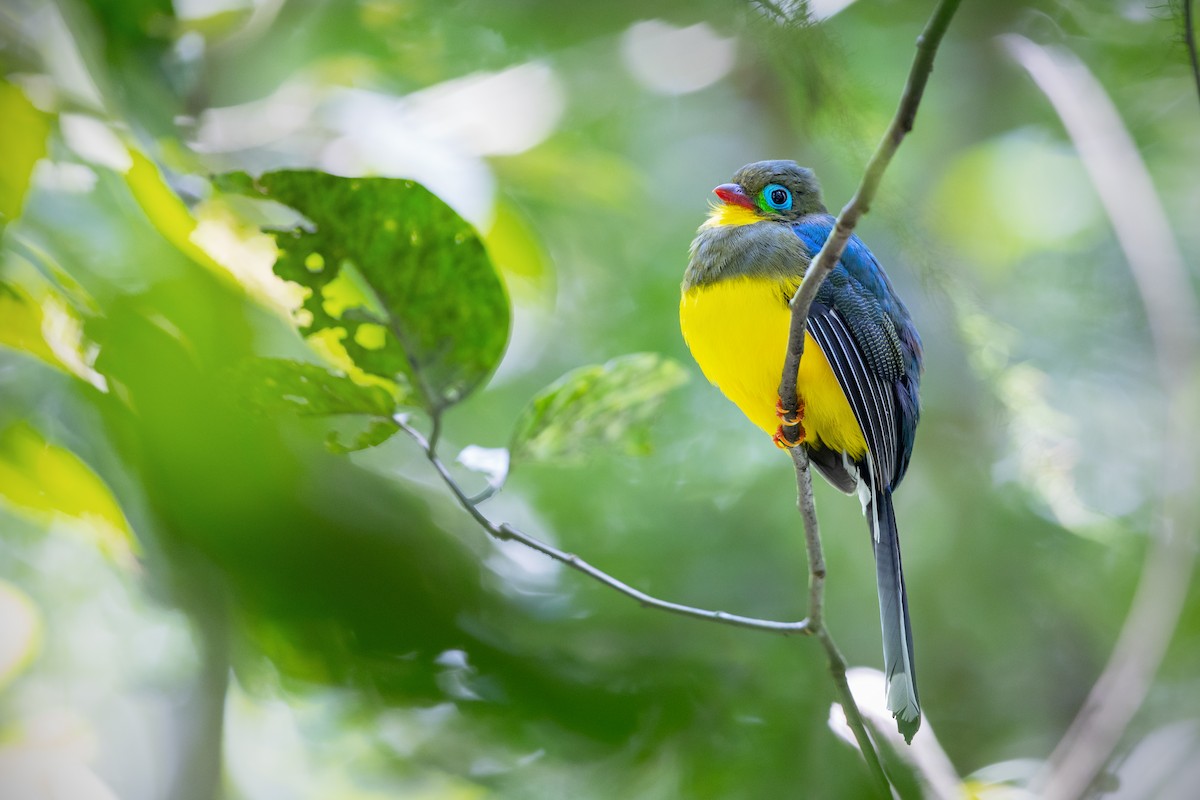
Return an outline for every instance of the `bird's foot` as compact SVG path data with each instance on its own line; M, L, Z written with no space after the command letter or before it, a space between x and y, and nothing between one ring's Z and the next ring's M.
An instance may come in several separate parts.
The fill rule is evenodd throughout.
M798 401L798 407L794 414L790 414L784 409L782 399L777 397L776 416L781 420L781 424L772 438L777 447L784 448L792 448L804 442L806 438L806 432L802 424L805 408L803 400ZM794 441L787 438L784 431L784 427L796 427L797 437Z

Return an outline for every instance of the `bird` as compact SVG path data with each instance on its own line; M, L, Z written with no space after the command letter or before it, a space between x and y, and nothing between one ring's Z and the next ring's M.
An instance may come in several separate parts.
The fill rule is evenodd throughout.
M684 339L704 375L780 448L804 447L815 469L842 493L858 495L869 526L875 560L886 678L886 703L907 743L920 727L921 711L916 685L912 636L893 497L909 465L919 416L919 384L922 371L922 343L911 317L878 260L857 236L851 236L839 261L821 285L810 310L797 380L797 419L787 416L778 393L788 344L791 315L789 303L836 222L823 203L815 172L787 159L749 163L712 191L717 198L694 238L681 286L680 323ZM783 425L799 422L797 440L787 439Z

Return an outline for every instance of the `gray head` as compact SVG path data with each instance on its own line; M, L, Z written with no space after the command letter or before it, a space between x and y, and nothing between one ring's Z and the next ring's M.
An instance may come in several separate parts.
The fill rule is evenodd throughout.
M792 222L808 214L827 212L822 202L819 184L813 171L789 160L772 160L752 163L741 168L733 177L733 182L716 187L713 192L725 203L753 210L765 220Z

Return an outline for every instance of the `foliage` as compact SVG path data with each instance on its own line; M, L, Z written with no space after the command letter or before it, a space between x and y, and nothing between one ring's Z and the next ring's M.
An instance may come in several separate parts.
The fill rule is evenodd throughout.
M0 767L20 758L128 798L229 797L862 797L870 790L856 752L829 733L831 688L815 645L653 613L515 544L488 541L396 423L438 434L458 483L491 485L477 511L535 533L657 597L783 621L802 617L805 572L790 464L692 368L676 326L677 284L709 191L749 160L789 156L817 168L831 209L845 202L895 105L925 6L858 2L812 25L781 21L782 4L676 3L286 3L253 12L236 4L14 1L0 24L0 630L0 712L7 720ZM1101 668L1131 598L1161 479L1159 393L1143 317L1103 210L1052 110L993 40L1031 27L1077 52L1111 92L1167 203L1185 253L1197 260L1195 102L1174 22L1163 15L1053 1L962 5L916 123L860 229L916 317L927 349L922 421L911 471L897 497L926 721L960 775L1014 758L1045 758ZM851 665L877 664L878 610L858 502L817 486L829 568L827 612ZM1177 781L1198 747L1200 614L1195 594L1128 745L1135 756L1178 744ZM1122 789L1133 794L1163 776L1134 756L1119 765ZM984 770L972 790L1004 780Z

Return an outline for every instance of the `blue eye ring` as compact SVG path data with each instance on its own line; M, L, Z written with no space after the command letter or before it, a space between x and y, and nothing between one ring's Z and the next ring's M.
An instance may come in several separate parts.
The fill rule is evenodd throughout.
M786 211L791 210L793 203L793 197L791 191L782 185L775 183L766 185L762 191L761 196L763 201L769 209L777 211Z

